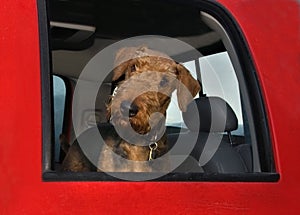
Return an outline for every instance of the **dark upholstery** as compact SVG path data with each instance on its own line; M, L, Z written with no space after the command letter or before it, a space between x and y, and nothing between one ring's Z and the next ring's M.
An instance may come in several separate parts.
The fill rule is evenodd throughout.
M195 114L199 113L200 125L200 131L205 132L226 132L236 130L238 126L238 121L236 116L234 112L227 102L222 99L218 97L201 97L194 100L197 105L189 105L186 112L183 112L182 114L184 121L188 128L192 131L197 131L197 128L199 128L199 122L197 117L195 117Z
M238 121L234 112L227 102L220 98L216 97L202 97L195 99L195 105L189 105L186 112L182 113L184 121L190 131L186 133L176 134L168 134L168 140L170 145L176 143L179 135L185 140L178 144L195 144L191 142L189 137L196 134L198 136L196 144L190 155L198 165L200 169L202 167L205 173L241 173L250 171L249 166L251 166L251 157L247 156L246 160L250 165L245 163L245 161L242 156L248 153L243 150L242 154L232 146L226 133L236 130L238 126ZM201 166L201 159L211 152L211 150L217 142L215 141L220 141L218 147L208 162ZM243 149L249 148L249 146L245 147L239 146L238 149L244 148ZM194 116L199 113L199 118ZM185 170L180 168L181 172ZM200 126L196 125L200 122ZM182 167L186 167L183 163ZM198 132L196 128L200 129Z

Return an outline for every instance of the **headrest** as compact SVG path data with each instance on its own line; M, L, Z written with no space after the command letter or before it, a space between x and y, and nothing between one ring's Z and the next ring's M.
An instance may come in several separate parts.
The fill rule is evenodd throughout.
M208 132L227 132L232 131L237 129L238 125L238 121L236 116L233 110L228 103L221 98L217 97L201 97L194 100L197 105L191 104L187 106L187 111L182 113L183 119L187 127L192 131L196 131ZM199 121L195 115L198 111L199 117Z

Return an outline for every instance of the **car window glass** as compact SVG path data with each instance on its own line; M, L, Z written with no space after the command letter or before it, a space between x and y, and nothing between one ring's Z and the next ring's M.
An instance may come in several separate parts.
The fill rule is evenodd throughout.
M65 105L66 89L64 81L60 77L56 76L53 76L53 92L54 100L53 98L54 108L54 135L55 141L55 162L59 162L60 150L60 146L59 137L62 132L63 124L64 109Z

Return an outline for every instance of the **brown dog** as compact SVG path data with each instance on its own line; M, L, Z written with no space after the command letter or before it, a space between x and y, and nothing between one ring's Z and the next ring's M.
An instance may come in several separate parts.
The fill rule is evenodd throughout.
M165 54L151 50L145 47L130 47L119 50L116 56L113 80L117 85L108 108L108 117L121 138L109 137L105 139L106 143L100 153L98 164L98 171L117 172L137 172L168 171L169 167L168 160L164 155L168 149L164 126L166 113L172 92L177 90L177 97L179 108L184 111L193 98L200 91L200 84L191 75L185 67L177 63ZM75 145L73 148L71 147L63 163L64 169L74 171L82 171L91 170L90 164L82 161L84 159L80 152L78 152L79 147ZM70 156L71 153L76 156ZM148 162L152 160L156 162Z

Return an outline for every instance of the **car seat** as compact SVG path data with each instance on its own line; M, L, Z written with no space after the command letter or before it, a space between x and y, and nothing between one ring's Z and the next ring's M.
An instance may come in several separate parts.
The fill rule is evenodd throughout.
M178 144L195 144L190 156L176 171L182 172L183 171L188 171L191 169L184 169L189 166L193 166L193 170L208 173L242 173L250 171L241 155L235 148L233 139L231 132L237 129L238 125L238 121L234 112L227 102L218 97L201 97L194 100L194 105L190 104L187 109L187 111L182 113L183 119L189 131L184 133L170 134L168 136L168 140L171 147L176 143L180 134L182 141ZM190 142L192 138L191 137L197 135L196 142ZM194 166L196 161L198 169ZM195 117L197 113L200 117Z

